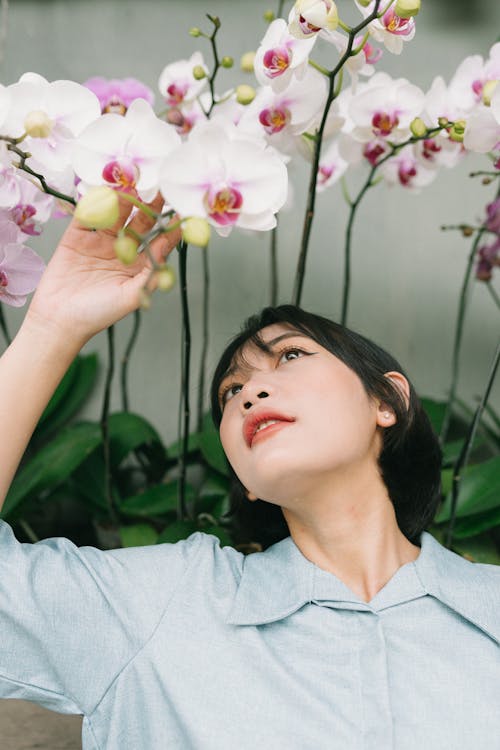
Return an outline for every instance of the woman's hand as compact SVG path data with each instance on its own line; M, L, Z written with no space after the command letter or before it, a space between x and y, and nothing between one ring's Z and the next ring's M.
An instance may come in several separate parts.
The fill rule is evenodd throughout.
M150 275L151 265L146 253L141 253L132 265L126 266L116 256L113 248L118 232L125 224L134 205L120 197L120 216L116 225L110 230L91 230L81 226L74 218L67 228L43 275L26 316L25 325L33 324L38 328L45 326L51 329L60 329L61 333L72 338L78 349L97 332L111 325L138 307L140 303L140 293ZM180 240L180 229L175 229L155 240L150 247L155 261L162 262ZM139 210L128 226L137 233L144 234L153 227L153 220ZM150 205L155 212L161 212L163 200L159 194Z

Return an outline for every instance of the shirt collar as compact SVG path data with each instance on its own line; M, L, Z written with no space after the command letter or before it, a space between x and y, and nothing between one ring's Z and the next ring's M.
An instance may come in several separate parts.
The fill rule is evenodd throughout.
M368 604L363 601L333 574L320 568L305 557L290 536L261 552L249 554L244 558L242 574L236 594L226 618L227 624L242 625L260 625L283 619L308 603L335 608L378 611L427 595L434 597L477 626L500 644L499 597L499 578L495 566L486 566L471 562L443 546L430 533L423 531L420 540L421 551L417 559L402 566Z

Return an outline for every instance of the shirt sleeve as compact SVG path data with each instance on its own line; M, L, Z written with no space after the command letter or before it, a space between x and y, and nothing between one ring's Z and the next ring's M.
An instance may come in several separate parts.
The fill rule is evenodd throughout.
M0 519L0 698L18 698L32 701L60 713L90 714L118 674L151 637L171 598L198 552L204 536L200 531L177 543L104 551L91 547L78 547L66 538L52 538L32 544L18 542L10 526Z

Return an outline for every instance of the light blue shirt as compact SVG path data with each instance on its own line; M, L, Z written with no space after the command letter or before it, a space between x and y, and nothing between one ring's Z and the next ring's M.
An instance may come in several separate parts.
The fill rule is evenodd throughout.
M500 567L470 562L443 547L428 532L422 532L419 558L401 567L369 603L364 602L337 577L315 565L303 555L290 536L265 551L245 556L231 547L220 548L217 537L199 532L176 544L103 551L55 538L33 544L18 544L9 526L0 520L0 697L28 699L58 712L83 714L83 750L353 750L499 750L500 738Z

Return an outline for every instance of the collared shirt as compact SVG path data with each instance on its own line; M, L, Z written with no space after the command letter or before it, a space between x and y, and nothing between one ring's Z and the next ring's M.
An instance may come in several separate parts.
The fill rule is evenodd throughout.
M32 544L19 544L8 525L0 521L0 697L28 699L58 712L83 714L83 750L270 750L444 750L497 750L500 746L500 567L470 562L442 546L429 532L421 533L419 558L402 566L368 604L360 599L340 579L306 559L290 536L263 551L246 556L229 546L221 549L217 537L199 532L175 544L104 551L55 538Z

